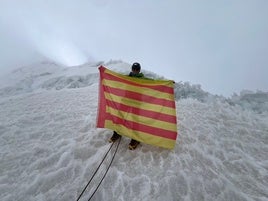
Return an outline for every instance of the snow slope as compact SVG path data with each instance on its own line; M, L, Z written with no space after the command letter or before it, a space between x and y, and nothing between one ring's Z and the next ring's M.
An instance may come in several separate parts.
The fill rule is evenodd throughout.
M220 200L253 200L264 201L268 200L268 102L267 93L261 92L253 92L237 95L230 99L215 96L203 91L200 86L187 83L176 83L178 127L179 134L176 146L172 151L143 144L134 151L128 150L129 139L123 136L118 152L110 169L102 184L92 200L144 200L171 201L180 200L185 201ZM96 169L110 145L107 141L112 133L109 129L95 129L98 98L98 67L99 63L67 68L50 63L43 63L18 69L1 80L0 118L0 198L4 201L67 201L76 200L79 195ZM130 68L129 64L117 60L102 64L110 69L127 74ZM108 161L107 160L81 199L87 201L107 167ZM162 78L150 72L145 72L146 75L156 78Z

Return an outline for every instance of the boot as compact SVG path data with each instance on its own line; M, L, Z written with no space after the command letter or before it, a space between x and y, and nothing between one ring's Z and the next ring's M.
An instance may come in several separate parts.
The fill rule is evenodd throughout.
M112 142L114 142L120 138L122 136L120 135L116 132L114 131L113 135L112 136L109 140L110 144Z
M133 139L132 138L129 144L129 149L132 150L136 149L136 148L140 143L140 142Z

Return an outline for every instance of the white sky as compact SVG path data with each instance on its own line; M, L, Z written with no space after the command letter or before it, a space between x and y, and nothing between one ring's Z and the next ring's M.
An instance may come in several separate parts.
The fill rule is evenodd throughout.
M191 0L187 1L179 0L90 0L0 0L0 73L4 74L13 68L39 61L45 58L67 65L76 65L91 61L108 61L112 59L119 59L131 63L136 61L141 63L143 69L149 70L173 80L200 84L204 90L214 93L228 96L235 92L239 92L244 89L268 91L268 29L268 0Z

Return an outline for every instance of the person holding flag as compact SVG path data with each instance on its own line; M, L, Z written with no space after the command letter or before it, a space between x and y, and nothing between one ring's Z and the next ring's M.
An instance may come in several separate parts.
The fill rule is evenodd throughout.
M130 150L136 149L139 144L142 143L153 145L169 149L173 149L175 147L177 135L177 124L176 109L174 91L174 82L171 80L157 80L146 78L140 71L142 66L136 62L132 64L130 75L123 75L110 70L101 65L99 68L100 74L99 97L98 111L96 128L107 128L114 131L109 141L114 142L119 139L122 135L131 138L129 145Z

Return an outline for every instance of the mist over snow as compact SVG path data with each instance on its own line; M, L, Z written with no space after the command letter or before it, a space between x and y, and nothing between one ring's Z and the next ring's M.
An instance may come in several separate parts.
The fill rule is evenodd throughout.
M268 56L268 0L234 0L216 1L206 0L202 1L196 0L190 1L168 0L156 2L152 0L143 1L119 0L78 0L74 1L62 0L0 0L0 74L22 64L26 65L47 59L66 66L80 65L88 62L105 61L117 58L131 63L139 61L144 69L155 72L178 82L182 80L200 84L205 90L215 94L231 96L233 92L238 93L244 89L268 91Z
M130 139L123 137L113 163L107 175L92 200L146 200L215 201L233 200L238 201L268 201L268 93L260 91L243 91L228 98L212 94L203 90L201 85L192 84L188 82L175 82L175 89L178 129L178 137L174 150L168 150L146 144L142 144L134 151L127 150ZM131 65L122 61L112 61L106 62L93 62L78 66L68 67L50 62L44 62L18 68L6 76L1 77L0 84L0 199L4 201L67 201L76 200L101 161L104 155L110 146L108 140L112 134L112 130L95 128L98 102L99 66L103 65L110 69L123 74L129 74ZM106 160L81 200L88 200L108 165ZM145 76L156 79L169 79L149 71L143 71Z

